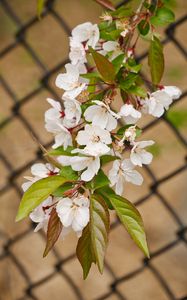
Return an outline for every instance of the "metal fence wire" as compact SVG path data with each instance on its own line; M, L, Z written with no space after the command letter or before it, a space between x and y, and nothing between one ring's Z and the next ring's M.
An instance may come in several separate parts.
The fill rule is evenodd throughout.
M186 162L184 156L184 163L179 167L166 176L158 179L156 175L150 168L146 167L146 171L150 178L152 183L150 187L149 192L135 203L138 207L149 200L152 196L156 196L170 215L176 225L177 230L173 235L175 238L171 241L152 253L150 259L143 259L141 265L136 268L131 272L127 273L123 276L117 276L107 262L106 265L106 270L112 278L112 284L108 284L108 290L94 300L108 299L115 300L128 300L129 298L123 295L119 288L119 285L128 281L135 280L138 275L149 270L156 281L164 292L165 296L163 299L180 300L187 299L187 293L180 298L176 296L169 282L153 264L153 260L181 244L185 247L187 255L187 229L181 217L160 192L159 187L171 179L185 171L186 167ZM0 123L0 129L4 129L16 119L21 123L22 128L32 134L40 140L38 134L22 111L23 107L43 90L46 90L55 97L59 97L50 85L50 79L56 72L61 70L68 59L62 61L52 68L49 69L41 60L27 40L26 36L39 21L35 15L24 23L12 8L9 0L0 0L0 8L17 26L18 30L15 34L13 40L10 44L0 51L0 60L3 60L6 56L15 51L17 47L21 46L33 60L35 65L41 71L41 75L40 85L28 93L20 99L14 92L10 83L0 74L0 85L6 92L12 102L10 115ZM25 239L33 230L33 225L31 224L28 229L12 237L7 236L6 232L0 231L0 237L3 241L3 249L0 254L0 263L8 258L21 275L25 285L23 297L12 296L14 300L27 300L31 299L40 300L45 299L35 295L35 289L47 283L58 274L66 281L72 291L74 299L85 300L81 288L77 285L75 280L64 270L64 266L75 258L75 254L71 254L63 259L56 250L52 250L56 260L50 273L36 281L33 282L25 267L22 263L21 257L16 256L12 249L16 244ZM13 166L9 156L8 156L0 150L0 162L6 170L8 177L0 192L1 198L9 189L14 190L21 198L22 192L17 179L34 163L43 156L39 148L32 159L24 165L16 169ZM187 57L187 53L184 47L178 39L177 33L178 28L182 25L187 24L187 15L175 21L176 22L168 27L165 32L166 37L163 41L164 45L171 43L175 46L179 56ZM61 26L69 37L71 30L66 22L54 8L55 0L48 0L43 15L43 20L48 16L54 19ZM164 122L175 137L182 146L186 146L186 142L183 136L168 118L166 114L159 120L154 120L144 127L144 131L154 127L160 122ZM118 220L111 225L111 231L119 226ZM174 106L187 95L187 90L179 100L174 102ZM145 53L137 58L141 61L146 57L148 53ZM3 292L0 292L0 300L7 300L6 296L4 297ZM44 147L48 148L51 143L47 143ZM40 233L44 239L43 233ZM91 295L89 299L93 299ZM52 44L51 47L56 47ZM37 111L37 104L35 108ZM62 293L62 300L64 298Z

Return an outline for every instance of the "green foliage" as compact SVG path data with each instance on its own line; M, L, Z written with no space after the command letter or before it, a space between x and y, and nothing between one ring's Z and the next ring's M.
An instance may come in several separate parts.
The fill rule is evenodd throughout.
M167 113L167 119L170 120L170 121L175 127L179 129L184 127L187 126L187 111L186 109L182 110L178 110L174 109L175 110L169 110Z
M134 84L136 80L138 75L134 73L129 73L124 79L120 81L120 87L121 89L126 91Z
M63 150L65 149L61 146L55 149L50 150L47 154L47 155L52 156L58 156L62 155L69 156L73 156L76 154L72 154L71 151L75 148L71 146L68 146L66 150Z
M103 272L104 260L106 249L108 242L108 236L110 224L109 215L108 209L104 201L101 197L97 195L93 195L91 198L90 205L90 230L91 234L92 246L94 253L96 261L96 263L101 274Z
M108 198L116 212L123 225L124 225L130 235L137 245L144 253L148 258L149 256L149 252L147 244L145 232L143 222L140 214L134 205L124 198L115 194L113 191L109 190L105 193L105 197L109 197Z
M161 153L161 146L157 143L152 145L148 147L147 146L147 151L151 152L154 156L154 157L158 157Z
M138 29L141 35L143 35L143 36L147 35L150 29L149 21L148 23L146 20L142 20L138 25Z
M55 190L52 194L53 196L58 197L63 197L64 193L73 188L73 184L70 182L68 182L64 184Z
M53 208L51 213L50 216L48 224L47 235L47 241L45 249L43 255L43 257L46 257L49 252L53 247L58 239L60 234L62 230L62 224L58 216L55 208Z
M149 50L148 61L150 67L152 80L153 84L155 85L159 84L163 75L164 69L164 63L163 46L159 39L154 36L153 40L151 41Z
M92 245L91 232L90 228L90 224L88 224L84 229L82 235L79 239L76 250L76 253L79 261L82 267L83 271L83 278L86 279L86 277L87 277L92 264L96 262L95 256Z
M79 177L77 172L72 169L71 166L64 166L60 171L60 175L64 177L69 180L73 181L78 180Z
M165 26L175 21L175 16L173 12L169 8L165 7L160 7L162 8L158 8L156 12L155 16L151 17L150 21L152 25L157 26Z
M84 230L82 235L78 242L76 253L79 260L82 266L84 279L86 278L89 272L91 265L93 262L97 264L98 268L101 273L103 272L104 260L106 249L108 242L108 236L110 223L109 218L109 213L106 205L104 201L101 197L97 195L93 195L91 198L90 207L90 222Z
M31 186L24 194L22 198L16 218L16 221L19 221L23 219L28 216L29 213L38 206L48 197L60 186L67 182L68 180L61 176L52 176L39 180L31 185Z
M100 157L101 165L103 165L110 162L115 160L118 159L119 159L119 157L110 155L104 155Z
M125 55L124 54L120 54L120 55L116 57L116 58L112 60L112 65L113 63L115 69L115 73L116 75L119 71L121 67L124 60Z
M90 188L91 188L92 191L94 191L102 187L110 184L110 182L108 178L104 173L101 168L98 173L91 181L92 182L87 183L87 187Z

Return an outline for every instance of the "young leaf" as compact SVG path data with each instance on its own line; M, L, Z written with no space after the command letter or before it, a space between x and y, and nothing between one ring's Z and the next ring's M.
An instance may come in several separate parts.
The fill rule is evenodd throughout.
M34 209L41 203L51 194L60 186L67 182L68 180L63 177L59 176L52 176L39 180L31 185L31 186L24 194L21 201L16 218L16 221L19 221L23 219Z
M60 171L60 175L64 177L69 180L73 180L73 181L78 179L79 176L78 176L77 172L72 169L71 166L63 166L61 170Z
M47 241L45 249L43 255L43 257L46 257L49 252L53 247L58 239L60 234L62 230L62 224L56 212L56 210L54 207L51 212L48 224L47 233Z
M152 25L157 26L165 26L175 21L175 16L173 12L168 8L164 7L162 7L158 9L155 16L151 17L150 21Z
M117 159L121 159L119 157L110 155L104 155L100 157L101 165L103 165L112 161L116 160Z
M163 46L158 38L154 37L154 38L151 42L149 50L148 61L149 66L150 66L152 81L155 85L159 84L163 75L164 69L164 59L163 50Z
M46 0L37 0L37 13L39 20L41 16L41 14L42 12L44 7L45 1Z
M97 52L93 49L90 46L89 49L92 55L97 68L103 79L106 83L113 84L115 80L115 69L112 63L104 56Z
M136 80L138 75L134 73L130 73L125 77L126 78L122 80L121 79L120 86L121 89L126 91L127 90L134 84Z
M52 194L53 196L58 197L63 197L64 193L69 190L73 189L74 185L72 183L68 182L64 184L55 190Z
M114 60L113 58L112 62L113 66L114 65L116 75L118 73L124 60L125 55L123 54L118 55Z
M145 232L143 222L140 214L134 205L124 198L114 194L109 194L109 198L118 216L122 223L125 227L130 235L137 245L144 253L148 258L149 256L149 252L147 244Z
M104 258L108 242L108 237L109 229L110 225L108 208L107 207L104 200L100 196L96 195L91 196L90 207L90 226L92 245L97 265L100 272L101 273L103 272L104 260Z
M112 2L108 0L96 0L94 1L101 5L105 8L110 10L115 11L115 8Z
M52 151L47 152L46 156L47 155L56 156L62 155L69 156L73 156L76 155L71 153L71 152L74 148L72 146L68 146L66 150L63 150L65 149L61 146L55 149L50 150Z
M96 263L95 258L93 251L91 238L90 225L89 223L84 229L82 235L79 239L76 250L77 257L83 269L83 278L86 279L86 277L87 277L92 264L92 263Z
M138 25L138 29L141 35L145 36L146 35L147 35L150 29L150 25L149 24L146 20L142 20Z
M95 193L101 196L102 196L102 197L106 203L109 209L112 210L114 209L110 201L110 197L111 195L115 195L114 191L113 190L113 189L108 186L104 186L106 187L103 187L99 189L97 189Z
M88 182L88 187L89 185L91 189L96 190L102 187L110 184L110 182L108 178L104 173L101 168L98 173L92 180L89 184Z
M142 98L146 98L147 94L146 90L143 88L139 86L131 86L127 91L132 94L136 95Z

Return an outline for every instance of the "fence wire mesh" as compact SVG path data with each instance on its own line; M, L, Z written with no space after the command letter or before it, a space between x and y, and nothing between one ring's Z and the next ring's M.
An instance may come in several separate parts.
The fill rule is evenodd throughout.
M27 244L28 253L22 254L33 263L29 248L35 251L36 234L31 241L28 237L33 231L33 224L25 223L12 233L7 233L6 228L0 229L0 241L2 245L0 255L0 268L4 261L9 260L13 266L17 277L21 276L20 283L22 292L18 293L14 292L11 299L18 300L26 300L33 299L38 300L47 299L42 293L42 287L46 290L53 289L52 280L57 277L60 288L57 296L52 294L54 299L77 299L81 300L88 299L100 300L104 299L117 300L152 299L151 296L146 298L142 295L137 298L128 295L128 288L138 289L143 282L139 279L143 275L142 280L146 281L148 277L155 282L156 290L162 290L155 299L161 299L182 300L187 299L187 280L185 289L181 295L177 294L172 284L157 265L155 261L161 258L160 263L162 265L162 257L168 257L173 249L179 246L183 247L183 255L187 257L187 227L184 219L164 194L159 190L162 186L177 176L184 175L186 167L185 154L184 154L178 167L161 177L149 167L145 167L145 172L149 178L149 189L134 202L139 208L155 197L163 205L161 209L166 211L174 224L172 228L172 238L160 247L152 251L150 260L141 257L136 264L127 272L124 265L124 274L116 272L108 261L114 260L113 254L106 262L105 275L98 280L102 282L106 281L106 288L97 293L97 297L92 295L91 289L85 297L84 286L77 283L75 276L67 271L66 264L71 269L71 262L75 260L75 254L68 250L64 256L63 245L60 253L59 248L53 250L53 259L50 258L50 266L46 265L46 273L33 281L32 273L28 271L21 254L17 255L16 247L21 249L23 244ZM34 81L36 76L40 84L24 89L21 93L17 92L14 82L14 73L10 79L1 72L0 85L10 103L10 114L0 121L0 129L5 131L8 126L12 126L12 139L19 140L19 136L22 131L29 134L27 138L29 148L33 142L31 138L30 133L37 138L47 149L53 142L40 136L36 128L25 113L24 107L40 95L49 94L58 99L58 95L51 82L55 74L61 70L68 59L64 59L55 64L48 60L46 64L34 46L29 41L28 37L42 25L36 15L27 15L23 20L20 16L19 9L15 10L12 5L13 1L0 0L0 8L10 21L16 25L16 29L5 47L0 47L0 61L2 62L9 58L11 70L15 62L11 55L20 55L16 51L23 51L27 59L31 59L35 69L31 76ZM20 179L31 165L42 158L42 154L39 148L33 148L27 160L23 159L24 153L20 154L20 164L3 150L3 142L1 139L0 161L7 179L1 185L1 200L10 190L12 194L11 203L5 205L7 210L10 205L18 206L18 202L14 203L14 197L20 198L22 194L20 187ZM187 15L181 17L173 24L166 29L163 43L166 45L171 44L177 49L177 59L180 55L186 60L187 52L178 35L180 26L187 26ZM66 18L57 12L56 0L49 0L46 4L41 23L47 18L56 23L57 30L63 29L63 37L65 42L71 31ZM186 140L181 132L165 114L160 120L152 120L144 126L144 131L148 131L162 122L182 147L186 147ZM118 220L114 220L111 227L111 233L120 226ZM6 300L10 299L4 293L1 285L0 300ZM187 96L187 89L180 99L172 104L175 106ZM56 39L46 51L50 51L50 47L59 47ZM64 295L63 285L68 285L69 293ZM22 70L18 70L17 76L21 76L22 81L27 74L21 74ZM138 57L141 62L147 55L147 51ZM19 127L14 131L15 122L19 122ZM35 117L37 114L37 102L35 102ZM56 36L54 32L50 32L50 25L48 34ZM167 164L172 164L172 157L170 157ZM40 232L41 238L45 240L45 235ZM93 289L97 290L98 281ZM163 218L162 223L163 229L165 220ZM31 272L38 272L36 268ZM46 38L40 35L39 39ZM111 280L106 279L108 275ZM123 1L120 5L128 1ZM41 118L40 111L38 117ZM133 280L134 285L130 285ZM15 223L14 227L19 226ZM36 293L38 288L40 292ZM150 274L145 276L142 274ZM149 285L149 278L147 284Z

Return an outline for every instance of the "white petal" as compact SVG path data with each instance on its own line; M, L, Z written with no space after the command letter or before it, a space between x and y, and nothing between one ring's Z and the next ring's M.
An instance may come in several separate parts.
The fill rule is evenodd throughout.
M38 164L34 164L31 168L31 173L35 176L42 178L48 177L49 170L47 169L45 164L41 163L36 163Z
M178 87L174 86L164 86L164 90L171 98L175 100L176 99L177 99L181 96L182 92L181 91Z

